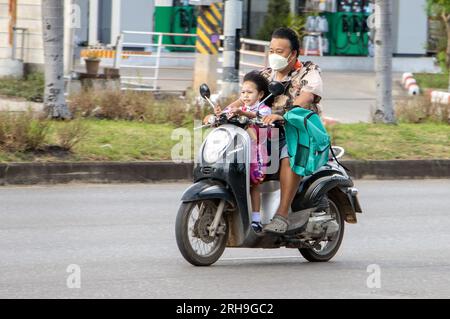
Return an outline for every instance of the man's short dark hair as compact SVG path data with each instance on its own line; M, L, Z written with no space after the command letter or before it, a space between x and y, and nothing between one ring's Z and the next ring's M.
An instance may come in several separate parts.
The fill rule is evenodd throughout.
M297 52L297 56L298 56L300 52L299 51L300 46L298 34L292 29L290 28L283 27L276 29L273 33L271 39L286 39L290 41L291 46L291 50L296 50Z

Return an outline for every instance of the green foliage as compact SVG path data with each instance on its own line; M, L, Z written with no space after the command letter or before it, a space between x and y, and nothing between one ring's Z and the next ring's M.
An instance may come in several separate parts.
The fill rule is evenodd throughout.
M441 73L437 74L433 73L414 73L414 77L416 80L418 84L422 89L426 89L430 88L435 89L446 89L448 88L449 80L449 76L448 72L446 73Z
M429 15L434 15L439 14L439 15L443 13L446 14L450 14L450 1L446 0L427 0L427 11Z
M447 49L450 48L450 38L447 36L450 32L450 0L427 0L427 11L429 15L439 17L443 22L447 30L446 34L447 42L447 48L439 48L440 52L438 55L438 60L441 66L445 60L445 69L450 68L450 51Z
M281 27L289 27L290 4L288 0L269 0L268 11L264 23L262 27L257 34L257 38L261 40L270 41L273 31Z
M300 40L303 39L304 33L305 33L306 17L303 15L294 15L290 14L288 17L288 26L298 33L298 35Z

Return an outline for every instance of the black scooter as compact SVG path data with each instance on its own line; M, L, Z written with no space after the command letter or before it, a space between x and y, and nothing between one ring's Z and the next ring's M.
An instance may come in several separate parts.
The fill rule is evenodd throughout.
M196 266L207 266L217 262L226 247L265 248L275 248L286 247L299 249L302 256L311 262L327 262L338 252L344 233L344 223L357 223L356 213L362 213L357 196L358 192L346 171L338 162L337 158L342 157L344 150L338 147L334 148L338 155L310 176L303 178L289 212L289 229L284 235L278 235L262 232L255 232L251 225L250 174L249 175L251 138L246 130L250 125L265 126L260 119L249 119L245 117L228 118L224 114L218 118L213 117L208 126L216 127L208 135L201 147L198 160L194 170L194 184L183 193L176 221L176 238L178 247L185 260ZM280 198L280 186L278 173L268 175L261 186L261 220L263 225L269 223L276 211ZM268 86L272 96L280 95L285 89L281 83L273 82ZM214 108L207 85L201 85L200 94ZM272 145L272 154L278 153L278 149Z

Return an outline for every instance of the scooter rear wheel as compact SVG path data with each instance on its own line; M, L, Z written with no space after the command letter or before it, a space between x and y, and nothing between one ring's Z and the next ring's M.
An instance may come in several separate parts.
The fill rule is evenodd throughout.
M180 207L177 215L175 229L177 245L181 253L186 260L193 265L198 266L208 266L216 262L222 255L226 246L228 235L228 226L225 218L222 216L219 226L220 231L214 238L210 237L207 229L211 224L217 210L217 206L212 200L187 203L183 203Z
M335 202L330 198L328 198L329 203L329 207L331 215L335 217L337 222L339 225L339 229L338 233L333 236L332 240L324 243L321 250L314 249L308 248L300 248L299 250L302 256L310 262L326 262L332 259L335 255L339 249L343 238L344 232L345 221L343 216Z

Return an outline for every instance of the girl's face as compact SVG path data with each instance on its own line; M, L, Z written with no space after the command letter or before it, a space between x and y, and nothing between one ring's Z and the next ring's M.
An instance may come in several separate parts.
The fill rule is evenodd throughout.
M251 106L255 104L260 101L263 97L264 95L264 91L258 92L257 87L255 83L250 81L247 81L243 83L240 98L247 106Z

